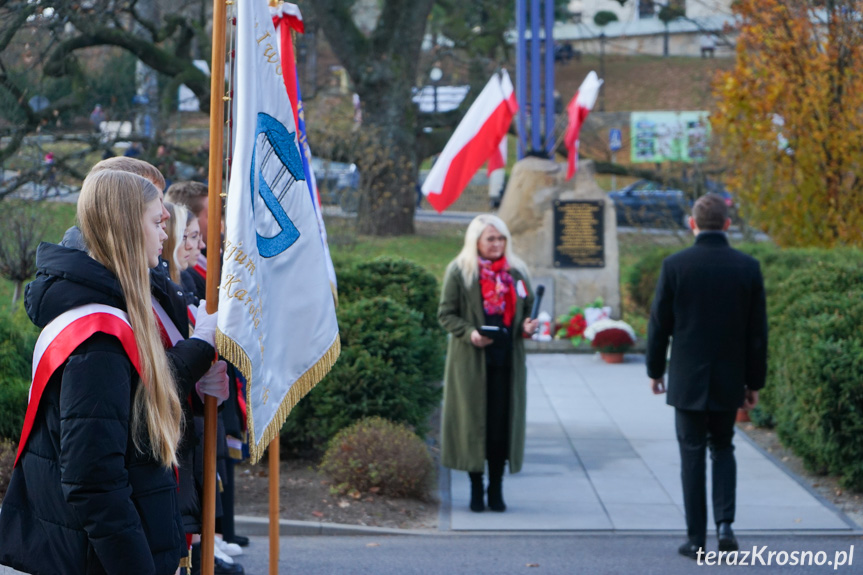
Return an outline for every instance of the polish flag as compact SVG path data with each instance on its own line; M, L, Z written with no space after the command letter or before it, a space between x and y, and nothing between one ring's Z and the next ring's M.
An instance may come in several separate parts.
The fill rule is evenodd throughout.
M272 17L273 25L279 34L278 41L281 57L282 75L293 109L295 126L299 126L299 119L298 92L296 78L294 49L291 34L291 30L304 34L304 24L301 12L296 4L288 3L282 3L277 6L270 6L269 11Z
M577 170L579 135L581 127L595 103L603 80L600 80L595 72L591 70L572 99L567 108L569 122L565 136L564 141L568 151L568 167L566 179L571 179Z
M495 171L499 169L503 169L506 167L507 157L507 137L505 134L500 143L497 149L493 152L488 161L487 170L487 174L490 175Z
M505 69L494 75L471 106L432 167L422 187L422 192L437 212L441 213L457 199L479 168L494 154L500 154L500 143L508 131L513 117L518 108L511 80Z

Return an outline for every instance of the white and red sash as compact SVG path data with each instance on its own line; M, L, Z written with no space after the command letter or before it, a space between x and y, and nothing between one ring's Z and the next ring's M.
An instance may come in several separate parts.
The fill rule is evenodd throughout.
M199 254L197 261L193 268L200 276L206 280L207 274L207 262L206 258L201 254Z
M165 349L170 349L176 345L180 340L184 339L182 335L174 324L170 317L155 297L151 295L151 302L162 342Z
M135 369L140 374L140 361L134 335L126 313L116 308L100 304L88 304L68 311L58 316L43 329L35 345L32 367L32 380L23 428L15 461L15 466L23 451L36 418L40 400L49 380L56 370L61 367L78 346L96 333L104 333L115 337L119 340Z
M196 318L197 308L191 305L187 305L187 315L189 322L190 327L193 328L196 326Z

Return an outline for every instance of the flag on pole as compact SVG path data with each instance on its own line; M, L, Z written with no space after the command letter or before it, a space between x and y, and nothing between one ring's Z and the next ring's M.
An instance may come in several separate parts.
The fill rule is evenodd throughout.
M566 179L571 179L577 170L579 135L581 127L595 103L603 80L600 80L595 72L591 70L570 102L567 108L569 122L565 136L564 141L568 151L568 167Z
M306 184L293 111L285 88L275 32L266 0L250 0L238 3L236 63L236 134L227 201L225 246L219 297L217 344L219 352L242 371L247 380L246 402L251 460L258 461L296 403L326 375L340 353L339 334L315 209Z
M279 45L283 74L288 94L295 111L304 173L315 209L325 255L325 261L333 295L337 299L337 279L328 244L326 229L322 214L320 197L314 172L311 166L312 155L307 137L299 79L294 60L294 53L290 30L304 33L304 26L301 12L296 4L282 3L276 7L270 6L270 12L273 18L273 23L279 34ZM289 89L293 84L294 90Z
M503 169L506 167L507 157L507 146L508 142L505 134L495 151L493 152L488 161L487 170L487 175L491 175L495 171L499 169Z
M518 107L510 78L505 69L498 73L494 74L467 112L431 169L422 186L422 191L432 206L440 213L455 202L476 172L499 148L500 143L506 134Z
M281 3L276 6L269 6L269 11L272 17L273 24L278 34L278 46L281 54L282 74L283 80L293 108L295 125L299 126L298 116L299 112L296 73L294 62L294 52L291 31L295 30L304 34L304 23L298 5L289 3Z

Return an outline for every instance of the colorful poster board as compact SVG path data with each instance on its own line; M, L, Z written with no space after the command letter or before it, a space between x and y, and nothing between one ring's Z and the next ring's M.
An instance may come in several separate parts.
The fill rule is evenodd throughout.
M654 163L669 161L691 163L703 161L707 157L710 128L707 111L690 111L682 112L665 111L661 112L631 112L631 163L649 162Z

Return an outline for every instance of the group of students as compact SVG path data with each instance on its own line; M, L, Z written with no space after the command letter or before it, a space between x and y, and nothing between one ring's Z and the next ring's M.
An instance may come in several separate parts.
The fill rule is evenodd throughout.
M201 495L203 490L203 396L216 396L220 404L217 469L221 488L217 501L216 573L243 574L243 567L232 560L249 541L233 532L233 461L242 457L244 381L234 367L215 359L216 314L207 314L204 298L206 263L201 254L207 242L207 186L193 182L173 184L163 196L164 176L151 164L131 157L117 157L100 161L85 178L77 206L77 226L68 231L59 245L42 243L37 250L37 278L28 286L24 305L31 320L42 329L34 354L33 382L11 481L0 511L0 563L28 573L84 573L165 574L200 572Z

